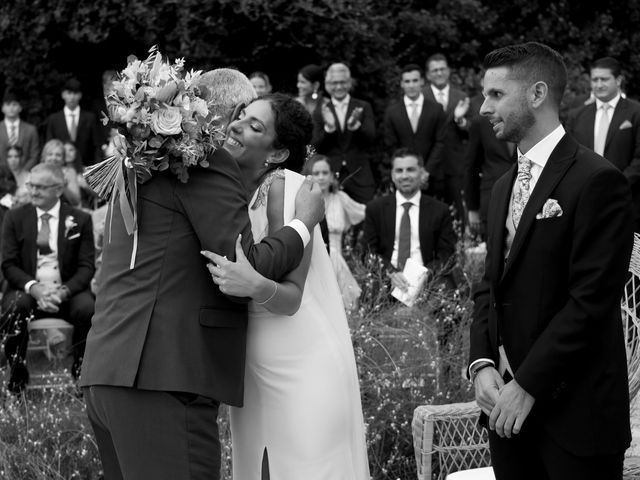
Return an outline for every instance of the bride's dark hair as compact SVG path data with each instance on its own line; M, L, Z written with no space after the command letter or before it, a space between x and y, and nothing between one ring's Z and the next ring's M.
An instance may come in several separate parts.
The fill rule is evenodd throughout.
M311 141L313 126L311 117L305 107L291 96L279 93L274 93L258 98L270 102L274 117L274 124L276 137L272 146L277 149L289 149L289 155L287 160L277 166L297 172L301 171L306 159L307 146Z

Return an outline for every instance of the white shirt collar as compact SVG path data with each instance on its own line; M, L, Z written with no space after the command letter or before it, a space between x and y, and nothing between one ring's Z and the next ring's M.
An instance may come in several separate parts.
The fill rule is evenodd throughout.
M524 154L529 160L542 168L545 166L552 152L565 134L565 130L562 125L560 125L536 144ZM523 155L518 146L517 151L518 157Z
M438 93L440 92L444 93L445 100L446 99L447 99L449 95L450 86L448 83L443 89L439 89L432 84L430 86L433 92L434 96L434 98L438 99Z
M347 94L342 100L338 100L332 97L331 100L335 108L336 107L343 105L346 106L349 104L350 98L350 94Z
M408 108L412 106L415 102L417 104L419 108L423 106L424 96L421 92L420 94L416 100L411 100L408 96L404 95L403 97L405 106Z
M47 213L52 216L50 217L53 219L59 219L61 203L59 199L56 203L50 210L46 211L38 207L36 207L37 218L40 219L41 215L45 213Z
M68 116L72 114L75 115L79 115L80 111L79 105L78 107L77 107L73 110L70 109L65 105L63 109L64 111L65 116Z
M14 125L17 127L19 127L20 123L20 118L18 118L15 120L13 122L6 118L5 117L4 121L6 125L10 127L10 126Z
M417 193L412 196L412 197L408 199L402 195L399 191L396 190L395 194L396 198L396 203L398 207L402 206L403 203L410 202L415 206L419 207L421 198L421 192L419 188L417 192Z
M618 93L614 98L607 102L613 109L615 109L621 97L621 95L619 91ZM599 110L605 102L602 101L596 98L596 110Z

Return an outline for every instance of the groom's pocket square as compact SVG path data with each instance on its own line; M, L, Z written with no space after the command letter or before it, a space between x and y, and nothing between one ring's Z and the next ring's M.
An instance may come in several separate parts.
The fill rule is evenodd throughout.
M67 238L67 240L72 240L76 238L80 237L80 233L77 233Z
M620 125L619 130L627 129L632 127L632 123L628 120L626 120Z
M550 198L545 202L541 212L536 215L536 219L544 219L558 217L562 216L563 212L557 200Z

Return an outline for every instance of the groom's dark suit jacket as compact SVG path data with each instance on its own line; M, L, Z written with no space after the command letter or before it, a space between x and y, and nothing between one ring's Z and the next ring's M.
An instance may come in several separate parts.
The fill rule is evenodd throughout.
M620 98L613 114L607 135L603 156L621 170L631 185L634 202L634 218L640 222L640 104L632 100ZM567 121L567 132L573 136L578 142L590 149L594 148L594 128L596 113L596 102L592 103L570 111Z
M525 208L508 257L504 258L505 225L512 187L517 171L515 166L496 182L491 196L488 221L488 250L483 281L474 294L475 310L470 332L470 361L488 357L498 363L498 346L502 342L517 382L535 398L535 404L524 425L544 429L558 445L577 456L617 453L626 449L630 442L628 385L625 350L621 322L620 301L633 241L632 225L630 221L631 201L629 187L623 175L610 163L565 135L550 156ZM563 215L553 218L535 219L549 198L557 200Z
M247 322L247 303L238 303L221 293L212 280L200 251L206 249L234 259L234 243L240 232L249 259L258 271L270 278L279 279L299 263L303 252L302 242L294 229L286 227L254 246L247 211L247 193L243 186L238 165L225 151L219 149L210 161L210 167L191 169L189 183L183 183L169 173L157 175L138 189L138 209L139 240L134 269L129 269L133 238L127 235L119 208L107 213L104 250L95 314L88 338L80 385L103 385L133 387L149 390L196 393L235 406L242 406Z

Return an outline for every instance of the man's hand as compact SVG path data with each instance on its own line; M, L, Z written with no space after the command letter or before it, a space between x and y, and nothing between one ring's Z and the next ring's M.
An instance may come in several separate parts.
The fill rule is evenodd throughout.
M315 225L319 223L325 215L325 207L322 192L318 184L314 182L310 177L307 177L299 189L296 196L295 203L295 217L303 222L311 234Z
M36 301L38 308L43 311L51 313L55 313L59 310L58 305L62 302L57 294L57 288L52 286L45 285L41 283L35 283L29 288L29 293Z
M389 274L389 277L391 281L392 287L398 288L403 291L407 291L409 284L406 278L402 272L394 272Z
M494 408L498 399L500 390L504 385L504 381L497 370L493 367L486 367L479 371L474 381L475 395L476 401L483 412L489 416Z
M464 126L464 124L460 125L469 109L470 101L469 97L465 97L465 98L459 101L454 110L454 120L458 125Z
M478 210L470 210L469 209L468 214L469 225L473 232L479 232L481 227L481 223L480 214Z
M328 132L334 132L336 129L336 119L328 105L328 100L322 104L321 109L322 116L324 123L325 130Z
M346 122L347 129L350 131L354 131L360 128L362 124L361 119L363 111L363 107L355 107L352 111L349 117Z
M519 433L534 404L535 399L522 388L514 379L504 386L500 391L498 400L489 417L489 428L495 431L501 437L511 438L511 436Z

